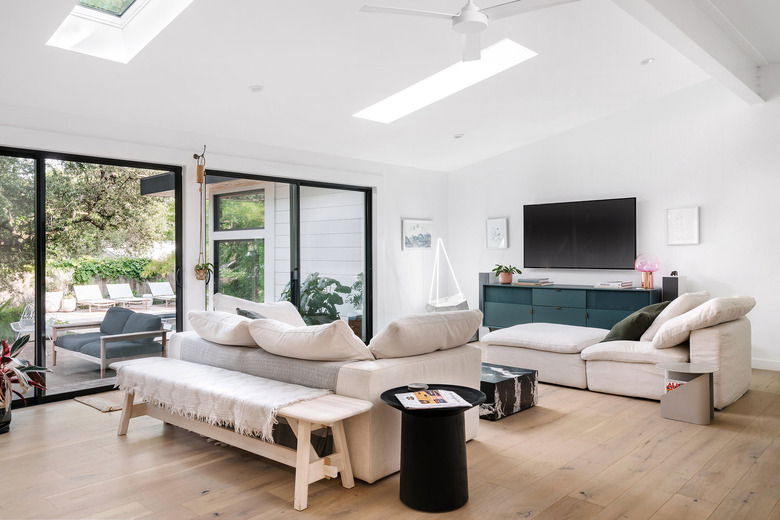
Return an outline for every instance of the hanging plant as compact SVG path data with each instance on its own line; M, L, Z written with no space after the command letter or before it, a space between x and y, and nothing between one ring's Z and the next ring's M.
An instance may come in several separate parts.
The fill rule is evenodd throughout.
M205 262L200 262L195 265L195 276L197 280L206 280L210 280L210 277L213 272L213 264Z

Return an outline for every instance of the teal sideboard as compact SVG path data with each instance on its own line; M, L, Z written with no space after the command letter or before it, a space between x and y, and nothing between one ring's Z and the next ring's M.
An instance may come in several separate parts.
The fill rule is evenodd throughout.
M537 287L519 286L504 284L483 284L481 288L481 302L484 316L483 325L490 328L502 328L524 323L541 322L584 326L610 329L616 323L640 308L661 301L661 289L606 289L580 285L554 285Z

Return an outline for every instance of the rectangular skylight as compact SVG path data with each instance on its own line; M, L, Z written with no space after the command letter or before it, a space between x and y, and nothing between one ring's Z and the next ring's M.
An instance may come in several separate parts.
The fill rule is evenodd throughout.
M482 51L481 59L477 60L457 63L355 114L354 117L385 123L390 123L407 115L478 83L529 59L538 54L509 39L504 39Z
M76 5L46 44L52 46L126 64L135 56L189 5L193 0L84 0ZM103 6L109 9L124 9L122 15L118 16L97 6Z

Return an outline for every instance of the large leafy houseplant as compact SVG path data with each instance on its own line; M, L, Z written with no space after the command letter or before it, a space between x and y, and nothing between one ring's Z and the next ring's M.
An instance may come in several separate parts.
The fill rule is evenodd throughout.
M19 337L10 347L5 339L0 341L2 352L0 356L0 433L8 432L8 423L10 423L10 409L13 394L17 394L26 404L23 394L28 391L31 386L45 390L45 381L41 373L50 371L49 369L30 364L27 360L16 357L29 340L29 335ZM11 388L14 383L19 385L21 392Z
M306 325L314 325L331 322L340 318L336 306L345 304L343 295L351 293L351 288L344 285L336 279L328 277L321 277L317 271L307 276L301 286L299 311ZM290 300L290 286L289 283L281 295L282 300Z

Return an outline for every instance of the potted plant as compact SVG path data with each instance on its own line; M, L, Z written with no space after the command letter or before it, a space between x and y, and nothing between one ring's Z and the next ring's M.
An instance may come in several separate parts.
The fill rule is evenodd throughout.
M345 301L353 306L360 314L355 316L350 316L348 319L348 324L353 331L358 337L362 337L363 333L362 324L363 309L364 289L364 276L362 272L357 275L355 282L351 286L351 292L346 296Z
M342 295L351 293L351 288L330 277L321 277L317 271L307 276L301 286L299 311L306 325L314 325L328 323L339 319L339 314L336 306L345 304ZM280 296L281 300L290 300L290 286L289 283Z
M2 351L0 355L0 434L8 432L10 428L12 395L17 394L22 400L26 404L23 394L29 390L30 386L45 389L45 381L41 373L50 371L49 369L30 364L28 361L16 357L27 343L29 339L29 335L19 337L10 348L6 340L1 340ZM15 383L19 385L21 391L14 390L11 385Z
M195 275L197 280L205 280L210 279L211 274L213 273L213 264L206 262L198 262L195 266Z
M512 281L512 274L520 274L523 272L521 270L513 266L509 265L505 266L498 264L491 271L498 277L499 283L504 284L510 284Z

